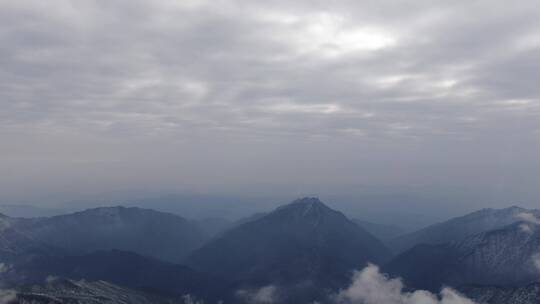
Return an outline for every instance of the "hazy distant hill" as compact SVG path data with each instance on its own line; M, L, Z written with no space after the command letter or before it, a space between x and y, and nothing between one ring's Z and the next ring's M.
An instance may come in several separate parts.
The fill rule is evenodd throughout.
M220 218L203 218L205 219L193 220L192 223L195 224L207 237L212 237L225 231L230 228L234 223L226 219Z
M147 209L118 207L106 207L92 209L70 214L44 218L17 220L15 226L27 236L66 250L76 253L85 253L100 250L117 249L131 251L144 255L152 256L166 260L176 262L181 260L195 249L202 245L208 237L197 225L179 216Z
M59 215L65 213L65 211L61 209L39 207L31 205L11 204L4 204L0 206L0 212L8 216L13 217L33 218L36 217L45 217Z
M439 244L462 240L468 236L504 227L518 221L518 215L524 213L530 213L540 217L540 210L529 210L514 206L503 209L484 209L437 224L432 225L418 231L399 236L388 241L389 246L396 252L402 252L419 244Z
M368 262L381 263L390 257L389 251L380 241L338 212L331 209L315 198L304 198L279 208L266 215L240 225L230 230L193 253L187 261L196 269L212 273L251 285L280 284L291 288L299 284L307 289L317 286L334 287L350 279L350 271L364 266Z
M410 287L434 290L438 289L443 285L457 286L468 284L522 285L540 280L540 271L535 264L535 258L540 250L540 230L536 228L524 228L524 223L516 223L506 227L470 236L459 242L434 245L419 245L401 254L391 261L384 269L389 273L402 277Z
M357 219L352 220L361 227L379 239L384 241L392 239L396 237L405 233L406 232L404 228L399 227L391 225L379 224L361 220Z

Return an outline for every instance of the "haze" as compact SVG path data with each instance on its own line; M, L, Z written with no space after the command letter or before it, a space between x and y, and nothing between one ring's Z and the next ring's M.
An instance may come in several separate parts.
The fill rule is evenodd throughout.
M127 1L7 0L0 3L0 203L27 203L41 205L95 197L102 199L149 197L185 193L285 202L303 195L340 198L351 209L362 210L363 206L381 204L421 214L445 209L461 215L462 210L513 205L538 206L540 135L540 7L537 2L454 1L441 3L430 1L248 1Z

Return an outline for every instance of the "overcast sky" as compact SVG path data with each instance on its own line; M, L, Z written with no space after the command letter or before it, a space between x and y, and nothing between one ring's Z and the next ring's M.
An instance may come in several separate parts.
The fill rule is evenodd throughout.
M466 193L485 205L510 204L534 205L540 203L540 9L537 1L315 1L93 0L0 0L0 201L35 200L53 194L83 195L116 191L194 192L248 194L283 192L288 194L353 194L363 191L433 193L445 198Z

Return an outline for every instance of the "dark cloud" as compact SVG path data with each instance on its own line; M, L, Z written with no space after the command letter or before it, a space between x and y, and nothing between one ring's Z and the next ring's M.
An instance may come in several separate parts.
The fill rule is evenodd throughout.
M2 139L0 165L0 191L6 199L34 193L73 191L104 191L129 188L204 189L208 191L220 186L281 183L302 186L309 184L352 184L393 187L474 188L492 193L484 201L504 193L530 204L537 198L539 137L540 133L538 74L540 35L539 7L535 1L523 1L513 6L484 1L411 1L400 3L392 1L293 1L157 1L56 1L52 3L31 0L9 1L0 2L0 135Z

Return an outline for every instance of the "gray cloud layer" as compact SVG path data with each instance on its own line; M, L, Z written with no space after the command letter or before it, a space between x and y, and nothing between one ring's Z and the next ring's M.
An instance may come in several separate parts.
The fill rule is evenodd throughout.
M469 190L489 191L485 201L514 197L529 203L537 199L539 135L540 12L536 1L524 1L511 5L489 1L334 1L214 1L194 0L172 1L67 1L8 0L0 2L0 140L1 193L4 199L20 198L31 193L93 191L140 188L179 188L208 190L258 185L288 184L301 192L305 185L334 184Z

